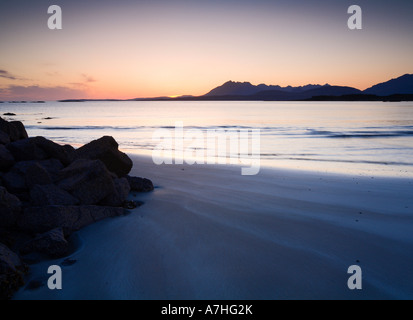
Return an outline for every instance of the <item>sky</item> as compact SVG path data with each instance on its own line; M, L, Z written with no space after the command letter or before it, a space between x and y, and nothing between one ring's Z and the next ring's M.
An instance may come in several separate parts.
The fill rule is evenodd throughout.
M34 100L131 98L189 95L202 95L229 80L281 86L315 84L345 85L363 90L375 84L413 72L413 1L353 0L319 0L313 1L279 0L88 0L10 1L0 0L0 100ZM350 16L346 11L354 3L362 8L363 30L350 30L346 24ZM59 5L62 10L63 30L49 30L47 23L50 16L47 12L49 5Z

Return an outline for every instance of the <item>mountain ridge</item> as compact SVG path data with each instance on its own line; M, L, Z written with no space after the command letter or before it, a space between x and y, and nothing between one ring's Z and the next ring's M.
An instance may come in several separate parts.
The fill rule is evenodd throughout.
M328 84L323 85L315 84L311 84L303 86L295 87L290 86L284 87L277 85L267 85L265 84L253 85L249 82L241 82L227 81L224 84L213 89L203 96L205 97L222 96L238 96L263 95L269 96L268 92L264 94L267 91L273 91L286 92L294 94L298 97L303 96L302 93L306 92L310 94L311 92L315 94L320 93L319 95L330 95L335 96L339 95L360 94L365 94L382 96L386 96L398 94L413 94L413 74L405 74L403 76L381 83L375 85L363 91L352 87L344 86L332 86ZM348 88L347 92L342 93L342 89L338 94L336 88Z
M213 96L236 95L252 95L262 91L277 91L293 93L294 92L302 92L313 89L317 89L323 87L329 87L329 84L321 85L317 85L309 84L304 86L292 87L293 86L282 87L278 85L267 85L265 84L253 85L249 82L235 82L231 80L224 83L224 84L213 89L203 96Z
M336 86L328 84L323 85L315 84L310 84L298 87L260 84L258 85L253 85L249 82L241 82L227 81L224 84L213 89L206 94L199 96L162 97L152 98L139 98L122 100L110 99L101 99L97 100L89 99L67 100L59 100L63 102L106 101L301 101L305 100L320 101L413 101L413 74L407 74L389 81L377 84L363 91L349 86Z

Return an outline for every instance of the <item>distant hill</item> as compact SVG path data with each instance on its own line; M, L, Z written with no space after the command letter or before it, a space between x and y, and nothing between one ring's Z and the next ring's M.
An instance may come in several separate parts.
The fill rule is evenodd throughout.
M269 85L261 84L256 86L251 84L250 82L238 82L228 81L222 85L215 88L203 96L209 97L226 96L247 96L257 94L261 92L268 91L273 91L293 93L300 93L308 90L315 89L323 87L324 86L318 85L311 85L296 87L287 86L289 87L283 87L276 85ZM330 85L324 85L328 87Z
M203 96L209 97L216 96L230 96L247 95L251 95L261 91L257 86L255 86L248 82L238 82L228 81L222 85L215 88Z
M304 92L305 95L309 97L325 95L333 96L350 95L356 94L360 94L363 93L359 90L351 87L343 86L331 86L325 87L325 86L320 88L309 90Z
M349 87L331 86L327 84L323 86L319 85L309 85L301 87L286 87L261 85L255 86L248 82L234 82L230 81L214 89L207 94L197 98L204 100L267 100L278 101L301 100L308 99L317 96L336 96L362 94L362 92L357 89Z
M398 78L382 83L373 86L369 88L364 91L365 94L371 94L381 96L387 96L397 94L413 94L413 74L407 74Z

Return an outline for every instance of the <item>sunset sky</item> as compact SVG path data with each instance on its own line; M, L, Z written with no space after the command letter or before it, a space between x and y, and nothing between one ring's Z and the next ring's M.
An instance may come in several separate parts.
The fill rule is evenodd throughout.
M51 100L75 98L126 98L186 95L201 95L229 80L271 84L280 86L314 84L347 85L363 89L413 71L413 1L398 0L392 1L373 0L342 1L320 0L315 1L239 0L127 0L111 1L107 0L25 1L18 0L0 1L0 100ZM53 4L60 5L63 12L63 30L49 30L47 8ZM348 30L348 6L358 4L363 10L363 30Z

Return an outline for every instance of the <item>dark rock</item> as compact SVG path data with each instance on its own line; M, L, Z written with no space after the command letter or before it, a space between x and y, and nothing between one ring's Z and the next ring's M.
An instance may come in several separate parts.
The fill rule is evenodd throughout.
M4 185L7 189L10 192L14 194L23 193L28 190L27 189L27 188L24 175L18 171L12 169L12 171L8 172L7 173L3 175L2 180Z
M47 171L53 182L56 182L60 177L60 172L64 167L62 163L59 160L55 159L47 159L49 160L44 160L36 162L39 164Z
M53 180L50 175L48 169L51 171L58 170L60 163L58 160L45 160L41 161L23 161L16 163L10 171L3 175L2 179L4 184L9 191L15 194L19 194L28 193L30 187L31 187L35 184L50 184ZM57 177L58 173L52 173Z
M2 114L5 116L17 116L15 115L17 114L8 112L6 113Z
M36 236L36 238L28 242L21 248L20 252L23 254L27 254L35 252L45 254L53 258L60 258L65 256L68 252L69 248L69 244L66 240L62 228L57 228L43 234Z
M0 144L6 145L6 144L10 143L10 138L8 134L2 131L0 131Z
M47 156L47 159L56 159L60 161L64 166L68 166L71 162L72 163L75 157L75 149L70 146L63 146L58 144L43 137L35 137L33 139L35 144L45 152Z
M9 299L12 295L18 288L24 284L23 276L23 272L25 268L18 255L13 252L7 247L0 243L0 300Z
M137 208L136 202L134 201L125 201L123 204L123 208L131 210Z
M13 156L8 150L6 147L0 144L0 171L4 172L8 170L15 164L15 160Z
M45 207L32 207L26 208L20 217L17 223L18 227L22 230L37 233L42 233L58 227L62 227L65 234L67 235L84 227L94 222L110 217L120 216L124 214L124 209L116 207L92 206L47 206Z
M17 141L23 139L27 139L28 137L27 133L24 126L21 122L17 121L15 121L9 122L1 118L0 119L0 130L8 135L11 142Z
M68 167L61 171L61 181L58 183L59 187L67 191L80 201L81 204L88 205L97 204L106 198L111 194L115 194L116 192L115 186L113 181L111 175L102 162L98 160L89 160L81 159L75 161Z
M130 191L130 186L126 178L122 178L118 179L113 180L115 188L115 192L111 194L100 203L102 205L118 207L122 207L124 202L125 202L129 195Z
M45 284L43 281L39 280L33 280L28 283L28 284L25 288L25 289L30 290L35 290L40 288L46 285Z
M126 154L119 151L118 148L118 144L113 137L106 136L91 142L76 150L76 157L80 159L101 160L106 166L108 170L115 173L119 177L123 177L127 175L130 171L133 165L132 161Z
M49 184L47 185L36 185L32 188L30 192L31 204L34 206L62 205L75 205L79 204L79 200L66 191L60 188L53 184Z
M14 167L10 171L17 173L26 177L28 174L30 168L33 173L33 169L39 173L39 170L34 169L33 166L37 167L40 166L42 171L43 179L47 179L44 170L46 171L49 177L48 182L50 178L55 183L60 177L60 172L64 167L60 161L56 159L50 159L46 160L39 160L23 161L16 163Z
M28 137L28 135L24 126L22 122L18 121L12 121L11 123L10 121L11 129L10 138L11 142L23 139L27 139Z
M148 179L144 178L127 176L128 177L126 177L130 185L132 191L141 192L149 192L154 190L154 187L152 181Z
M8 144L7 147L17 161L40 160L51 159L55 159L59 160L62 164L66 166L70 164L73 160L75 155L74 149L57 144L43 137L35 137L32 138L21 140Z
M125 178L121 178L119 179L115 179L114 182L116 190L120 196L120 199L124 199L121 201L124 202L127 198L128 197L131 190L128 180Z
M125 201L123 204L123 208L131 210L141 206L145 203L140 201L135 201L131 200L129 201Z
M63 145L62 147L64 151L68 156L71 164L75 159L76 161L76 151L74 147L70 145Z
M28 170L34 165L39 165L46 170L49 174L50 175L57 175L61 172L59 171L64 168L64 167L59 160L53 159L50 159L46 160L41 160L21 161L19 162L12 168L15 169L26 176Z
M9 247L13 247L14 243L15 245L16 238L14 232L12 232L10 231L10 227L4 227L6 228L0 227L0 242Z
M38 163L35 163L28 168L25 175L26 186L30 189L34 187L36 185L47 185L52 183L52 180L47 170Z
M17 161L40 160L47 159L47 155L35 142L32 137L31 139L26 139L13 142L7 145L8 150L9 150Z
M0 187L0 227L10 228L15 225L19 215L21 211L21 203L19 199L14 195L9 193L4 187Z

